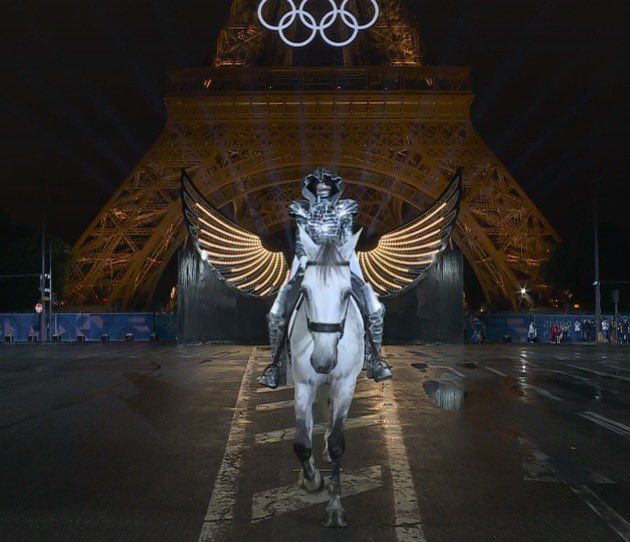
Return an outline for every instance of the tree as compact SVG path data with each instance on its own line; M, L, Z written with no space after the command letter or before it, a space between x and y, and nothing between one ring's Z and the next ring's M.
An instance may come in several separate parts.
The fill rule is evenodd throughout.
M555 247L549 259L542 267L543 278L553 289L559 301L561 306L578 303L581 307L593 307L593 235L589 228L590 223L577 225L573 235Z
M12 275L39 274L41 270L41 233L30 229L18 228L12 228L5 224L0 224L0 275ZM0 312L17 311L32 311L35 304L40 298L39 288L40 284L38 278L0 278ZM53 288L55 293L62 292L71 265L70 246L60 239L53 237L48 237L47 242L52 245ZM45 253L48 259L48 246Z

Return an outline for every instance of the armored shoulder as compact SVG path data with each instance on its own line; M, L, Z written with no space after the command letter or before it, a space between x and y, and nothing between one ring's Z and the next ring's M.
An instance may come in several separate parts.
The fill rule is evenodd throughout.
M344 199L338 201L336 205L338 211L341 218L350 217L356 216L359 212L359 207L358 203L354 200L348 199Z
M302 222L308 220L309 203L305 200L295 200L290 203L289 208L289 215L295 218L297 222Z

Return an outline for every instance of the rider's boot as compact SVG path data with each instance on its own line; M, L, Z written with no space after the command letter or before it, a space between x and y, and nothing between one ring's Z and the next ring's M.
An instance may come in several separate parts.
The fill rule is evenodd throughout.
M368 312L369 331L372 337L373 347L370 341L366 344L367 374L369 378L373 378L378 383L393 377L391 369L381 355L381 350L383 338L385 308L379 300L371 286L366 283L363 287L363 292L366 303L366 309Z
M285 319L271 312L268 316L269 335L270 339L272 363L264 370L262 375L258 378L258 382L263 386L275 389L281 385L286 384L286 373L287 359L286 352L283 352L276 362L276 355L278 350L281 346L280 342L282 339L284 328L286 324Z
M367 360L368 369L367 374L368 378L372 378L377 382L381 382L392 378L393 376L391 369L381 355L382 340L383 334L383 320L385 312L384 307L379 311L369 315L370 329L374 345L368 343L367 348L368 355Z

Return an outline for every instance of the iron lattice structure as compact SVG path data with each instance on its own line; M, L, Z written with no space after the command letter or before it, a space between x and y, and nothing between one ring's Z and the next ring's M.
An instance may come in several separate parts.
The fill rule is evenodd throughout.
M376 237L421 213L441 194L459 165L463 167L464 195L454 239L471 265L489 302L502 306L515 306L522 302L521 288L539 295L547 290L540 278L540 267L558 236L503 165L485 145L472 126L469 113L473 98L467 68L423 67L418 35L404 20L396 0L381 0L383 17L363 39L344 50L341 66L308 68L291 66L293 53L255 23L255 3L250 0L234 0L228 25L219 36L214 67L171 72L172 89L166 98L169 119L161 135L74 247L74 266L66 295L72 305L92 304L104 299L125 309L146 307L168 262L186 238L179 193L181 169L185 168L211 204L229 214L241 225L264 236L290 234L289 202L299 196L300 179L321 165L338 172L347 184L347 197L359 200L362 209L357 221ZM381 57L381 66L362 67L360 60Z

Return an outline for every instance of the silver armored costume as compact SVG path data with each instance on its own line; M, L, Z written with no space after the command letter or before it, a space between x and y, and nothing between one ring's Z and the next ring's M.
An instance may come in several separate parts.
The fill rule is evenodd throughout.
M303 182L302 193L306 200L293 201L288 210L299 225L304 226L310 237L318 244L329 242L343 244L353 233L354 217L358 214L359 206L354 200L340 199L343 188L342 178L320 168L317 172L306 177ZM297 235L295 257L292 265L290 279L280 290L268 317L271 352L273 361L258 380L263 385L274 388L286 381L286 369L288 357L285 345L287 325L299 297L301 280L306 257L305 252ZM350 262L353 289L366 323L366 366L369 375L378 382L392 377L391 371L380 355L383 335L383 322L385 310L371 286L365 281L355 252Z

